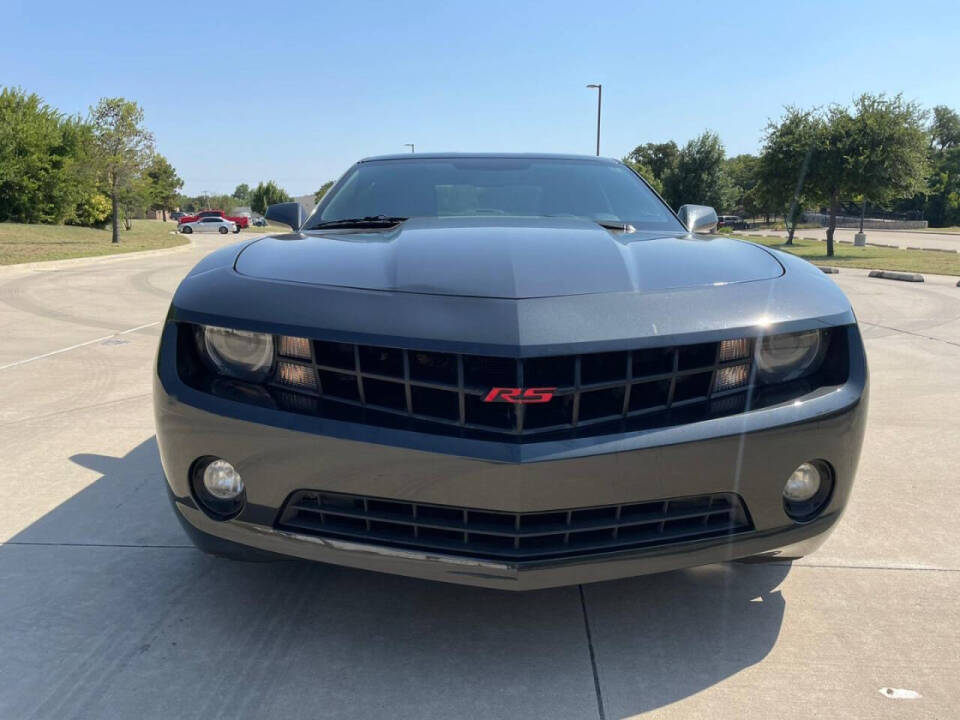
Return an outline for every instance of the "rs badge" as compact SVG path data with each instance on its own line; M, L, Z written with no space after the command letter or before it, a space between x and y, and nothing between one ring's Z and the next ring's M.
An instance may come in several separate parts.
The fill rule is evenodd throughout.
M556 387L521 388L495 387L488 392L484 398L484 402L505 402L517 404L532 404L549 402L553 397Z

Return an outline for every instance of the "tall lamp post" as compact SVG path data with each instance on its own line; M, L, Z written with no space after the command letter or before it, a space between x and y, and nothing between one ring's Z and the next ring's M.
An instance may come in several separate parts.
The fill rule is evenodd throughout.
M598 89L597 116L596 148L596 155L600 156L600 135L601 117L602 95L602 84L588 84L586 87L590 89Z
M405 146L410 148L411 153L415 153L415 147L414 143L405 143Z

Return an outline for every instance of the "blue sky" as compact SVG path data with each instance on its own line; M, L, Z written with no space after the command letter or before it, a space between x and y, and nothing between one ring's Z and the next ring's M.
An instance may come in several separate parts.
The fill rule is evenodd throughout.
M65 112L83 113L101 96L123 95L142 104L159 150L169 157L185 180L185 192L231 192L237 183L275 179L294 195L310 192L363 156L404 151L404 143L415 142L418 151L524 151L593 153L597 96L585 84L599 81L605 86L601 154L620 157L639 143L672 139L682 143L708 128L719 132L729 154L756 152L764 125L788 103L806 106L848 101L861 91L901 93L927 107L942 103L960 109L960 56L957 45L960 2L770 3L674 2L408 2L192 2L0 0L0 85L22 86Z

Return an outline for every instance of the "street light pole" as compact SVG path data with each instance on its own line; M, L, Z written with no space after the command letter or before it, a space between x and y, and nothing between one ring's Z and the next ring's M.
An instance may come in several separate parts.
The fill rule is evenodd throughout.
M596 147L596 155L600 156L600 140L601 118L602 96L602 84L589 84L585 87L592 89L598 89L597 118Z
M415 152L415 147L414 143L405 143L405 146L409 147L412 154L413 153Z

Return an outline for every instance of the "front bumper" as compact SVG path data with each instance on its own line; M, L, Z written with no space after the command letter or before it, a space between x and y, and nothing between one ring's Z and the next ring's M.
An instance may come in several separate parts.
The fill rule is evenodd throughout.
M464 442L303 417L218 399L185 386L175 374L175 324L168 323L162 340L155 384L157 432L162 462L178 516L202 547L235 544L260 551L415 577L504 589L523 590L612 579L760 555L787 558L809 554L823 543L847 504L858 461L866 419L867 376L862 344L855 326L849 326L851 374L846 384L798 402L726 418L626 436L527 445L505 458L502 443ZM726 492L738 493L745 503L755 529L739 535L556 560L510 563L342 541L279 530L274 526L281 507L293 491L308 489L510 512L536 512ZM247 505L238 518L224 522L211 519L193 502L188 477L192 461L207 454L226 458L238 468L247 485ZM796 524L783 511L781 492L784 481L800 463L813 459L827 460L835 470L836 484L828 506L815 521Z

